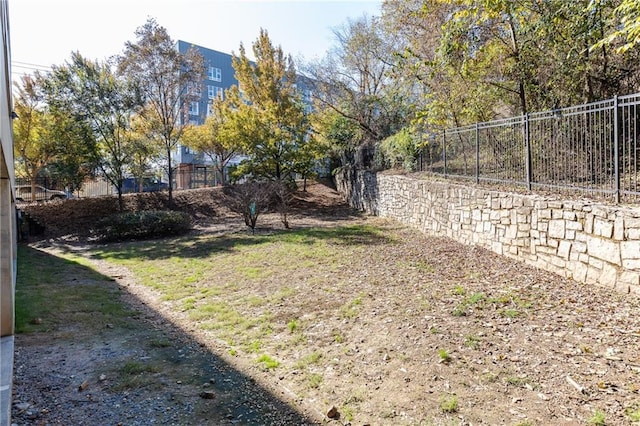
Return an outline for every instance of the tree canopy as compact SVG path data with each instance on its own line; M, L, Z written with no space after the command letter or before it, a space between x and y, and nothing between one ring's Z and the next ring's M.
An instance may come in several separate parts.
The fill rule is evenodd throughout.
M211 115L205 119L205 124L197 126L190 126L184 130L182 139L182 143L196 151L202 153L208 157L214 165L217 175L220 177L222 186L226 184L225 170L230 161L241 152L242 148L237 134L238 129L233 126L233 115L235 112L232 108L231 104L218 97L212 101Z
M637 50L618 51L598 42L619 25L616 15L622 2L603 0L599 1L525 0L516 1L472 0L413 0L406 2L384 1L383 18L388 29L401 37L406 47L398 52L397 73L412 76L422 82L425 101L421 107L421 114L433 124L459 125L492 118L498 115L511 115L593 101L636 90L639 82L638 64L639 54Z
M46 102L45 87L50 83L47 77L37 73L34 77L24 76L20 83L16 83L17 93L15 100L14 109L19 119L14 121L14 155L17 162L17 174L29 179L33 188L41 172L48 168L56 171L58 181L71 191L79 187L84 176L90 173L93 167L95 140L89 129L83 123L78 121L67 111L53 108ZM32 190L32 198L36 192Z
M234 56L232 61L240 87L234 87L226 93L233 112L230 116L230 125L247 158L240 163L239 172L245 176L280 181L291 178L300 169L301 153L305 152L305 146L313 142L309 136L310 130L310 123L300 96L296 89L296 73L292 59L284 54L281 47L273 46L266 30L261 30L259 37L253 45L255 63L248 59L245 48L241 44L238 56Z
M144 106L139 115L146 121L147 138L158 142L163 148L167 174L169 179L169 202L172 203L173 177L174 167L172 163L172 153L178 145L184 129L188 122L188 108L191 102L199 101L202 81L205 75L204 60L194 47L185 53L181 53L176 49L176 45L165 28L160 26L154 19L150 19L135 31L137 42L127 42L123 53L118 59L118 68L138 89L143 98Z
M76 52L72 54L71 60L64 65L54 67L45 87L49 104L57 110L69 113L76 121L84 123L90 128L96 141L94 154L97 164L103 175L117 190L120 208L123 208L122 193L122 185L127 173L131 170L133 154L136 148L132 142L131 122L133 115L142 107L142 99L134 86L115 74L108 62L91 61Z
M169 199L171 203L175 165L172 156L180 142L210 158L223 182L229 161L237 155L242 159L236 175L251 179L286 181L297 175L310 176L327 152L342 165L375 167L374 148L379 150L378 165L411 167L418 148L443 128L599 100L637 91L640 86L640 6L633 0L384 0L379 18L363 16L334 29L335 44L325 57L297 69L293 60L271 41L265 29L251 46L254 60L250 60L243 44L231 60L238 83L212 102L210 115L200 127L189 122L189 105L200 100L205 61L195 48L180 52L166 30L152 18L135 31L136 40L127 42L122 53L111 61L90 61L75 52L66 64L53 67L52 75L23 80L17 94L15 110L22 119L15 121L16 158L24 175L34 177L49 167L67 173L69 188L79 185L80 170L96 168L119 189L125 175L143 176L154 165L162 164L169 179ZM313 108L304 102L313 99ZM299 87L305 87L304 100Z

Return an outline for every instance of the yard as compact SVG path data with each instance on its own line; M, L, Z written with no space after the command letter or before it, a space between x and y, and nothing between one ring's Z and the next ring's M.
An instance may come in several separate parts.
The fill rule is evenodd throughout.
M199 225L195 232L182 238L102 245L66 240L45 240L21 248L18 299L19 334L17 340L14 421L18 424L94 424L97 418L113 424L263 424L442 425L474 424L537 425L562 424L626 425L640 422L640 302L637 297L581 284L512 261L482 249L424 235L396 223L350 212L335 193L316 183L306 197L305 209L293 213L291 230L283 230L276 215L261 216L255 236L242 228L240 219L223 217Z

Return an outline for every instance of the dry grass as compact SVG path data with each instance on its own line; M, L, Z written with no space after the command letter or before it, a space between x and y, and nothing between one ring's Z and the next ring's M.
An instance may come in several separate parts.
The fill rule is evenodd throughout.
M479 248L463 246L447 239L427 237L391 221L354 216L332 217L335 200L311 214L300 211L292 219L293 231L282 231L275 216L254 236L241 232L226 233L220 226L205 227L189 238L105 246L90 251L128 279L131 292L146 297L154 307L209 348L293 403L322 415L330 406L337 406L343 418L356 424L408 425L429 424L586 424L597 410L605 416L607 424L629 424L639 404L640 325L638 298L584 285L515 262ZM580 393L568 382L568 376L586 390Z

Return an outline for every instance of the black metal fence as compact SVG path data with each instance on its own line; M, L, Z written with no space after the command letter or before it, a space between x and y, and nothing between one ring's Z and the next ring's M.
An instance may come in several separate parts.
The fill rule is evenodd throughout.
M583 194L595 198L608 199L616 202L635 203L640 201L640 172L639 168L640 152L640 93L593 103L498 120L446 130L438 135L433 135L420 153L418 161L418 169L446 176L473 180L478 183L489 182L523 186L530 190L539 189Z
M223 181L222 177L215 167L211 166L197 165L188 164L179 166L174 172L174 180L173 178L174 189L192 189L210 187L221 185ZM225 181L228 181L228 170L225 168Z

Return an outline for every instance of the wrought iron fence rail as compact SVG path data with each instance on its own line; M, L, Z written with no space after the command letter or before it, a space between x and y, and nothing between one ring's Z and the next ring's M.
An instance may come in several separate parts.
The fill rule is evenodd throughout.
M444 130L441 134L425 138L428 142L421 152L418 164L419 169L450 177L523 186L530 190L539 189L572 191L594 197L612 199L618 203L623 202L640 203L640 101L639 93L581 105L533 113Z

